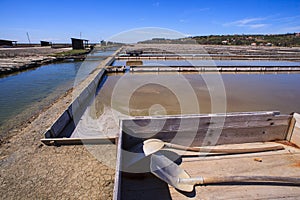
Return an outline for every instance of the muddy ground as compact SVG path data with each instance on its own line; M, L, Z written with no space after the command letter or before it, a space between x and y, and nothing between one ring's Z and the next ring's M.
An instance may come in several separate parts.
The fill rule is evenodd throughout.
M300 61L300 47L293 47L255 46L242 46L220 45L212 45L182 44L137 44L128 46L121 52L124 53L136 50L143 50L143 53L150 54L153 52L159 52L163 55L164 53L171 54L179 55L184 54L190 54L197 57L200 59L207 57L206 54L210 54L211 59L226 59L233 60L238 59L246 60L244 59L265 60L279 60L296 61Z
M52 62L56 60L56 57L50 56L53 54L65 51L71 50L71 48L60 48L56 49L49 47L29 47L25 48L0 48L0 74L8 74L16 71L20 71L26 69L36 67L40 65Z

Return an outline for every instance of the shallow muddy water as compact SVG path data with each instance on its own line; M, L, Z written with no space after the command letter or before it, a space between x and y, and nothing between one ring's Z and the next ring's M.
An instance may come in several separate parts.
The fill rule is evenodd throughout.
M231 112L254 111L264 111L277 110L284 114L288 114L292 112L300 112L300 74L218 74L179 74L175 75L163 74L127 74L126 77L118 75L108 77L103 87L96 98L99 109L102 105L111 106L116 110L127 115L139 116L152 114L156 115L167 114L192 114L217 112ZM97 112L101 112L100 108Z
M140 60L143 62L143 66L231 66L235 67L242 66L248 67L255 66L284 66L289 67L296 66L300 66L300 62L282 61L259 60L258 60ZM111 65L116 66L126 66L126 61L128 60L117 60Z
M161 73L144 73L110 74L106 79L104 84L92 103L85 112L78 124L71 137L79 138L94 137L115 137L118 133L119 119L131 116L164 115L193 114L221 113L230 112L265 111L279 111L283 114L289 114L293 112L300 112L300 73L288 74L256 74L252 73L248 74L224 74L208 73L202 74L188 73L190 74Z

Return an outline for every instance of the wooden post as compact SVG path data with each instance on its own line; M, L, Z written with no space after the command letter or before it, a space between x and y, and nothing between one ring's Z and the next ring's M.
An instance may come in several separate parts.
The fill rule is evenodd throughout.
M296 113L294 113L293 118L292 117L288 132L287 136L287 140L293 143L298 146L300 146L300 114Z

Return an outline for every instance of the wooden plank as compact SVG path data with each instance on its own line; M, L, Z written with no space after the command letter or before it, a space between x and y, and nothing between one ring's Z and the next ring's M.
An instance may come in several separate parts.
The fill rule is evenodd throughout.
M121 173L122 166L121 168L122 160L122 145L123 141L122 129L120 128L120 131L119 136L117 139L117 147L118 145L117 152L117 159L116 166L115 177L113 193L113 198L114 200L118 200L121 199L121 193L123 189L121 186L121 180L122 182ZM123 127L122 126L122 120L120 120L120 127Z
M71 104L68 108L68 110L67 108L69 114L72 119L74 119L76 115L77 111L78 113L80 109L80 106L78 98L76 98Z
M290 121L289 126L287 133L286 140L289 141L290 141L293 133L294 127L296 122L294 117L292 117Z
M123 150L128 150L135 145L149 138L157 138L169 142L186 145L199 146L222 145L238 144L256 142L267 142L275 140L284 140L286 137L288 126L291 116L287 115L280 115L276 112L262 112L258 113L237 113L223 114L201 115L172 116L150 117L140 117L132 119L122 120L120 125L121 129L121 144L118 149L120 156L117 166L119 171L121 168ZM158 198L163 196L163 199L200 199L204 196L197 196L199 192L193 195L190 194L178 195L178 191L168 188L165 183L161 182L151 175L139 174L128 176L128 173L119 173L116 177L116 183L115 188L114 199L149 199ZM210 167L206 167L211 173L215 173ZM224 116L225 120L224 127L222 124ZM260 196L267 195L266 192ZM200 168L194 165L193 168ZM221 188L218 192L222 191Z
M100 84L99 83L103 77L104 76L106 75L106 69L102 68L104 69L100 69L102 70L99 72L94 80L96 81L96 85Z
M67 109L56 121L52 126L50 130L51 132L53 137L57 137L60 133L70 121L71 119L67 111Z
M56 137L57 138L69 138L72 134L76 127L76 125L73 120L70 120L70 121L64 128Z
M185 162L192 162L206 160L204 161L213 160L238 158L242 157L243 158L249 157L248 158L254 157L260 158L260 156L270 155L287 154L300 154L300 149L291 146L285 145L283 145L284 141L281 142L283 143L277 142L255 142L251 143L233 144L220 145L214 146L214 149L241 149L250 148L248 149L255 148L262 148L280 145L284 147L284 149L282 150L266 151L251 153L232 154L220 153L208 153L210 154L203 152L190 152L182 150L176 150L172 149L172 151L182 156L182 160ZM165 148L165 150L170 150L169 148ZM207 147L211 148L211 145Z
M89 92L88 88L85 88L79 96L78 99L79 97L79 104L82 106L86 107L89 103L90 99L91 101L91 96L92 96Z
M47 145L51 146L70 145L79 145L86 144L90 145L95 144L95 145L106 144L114 144L115 142L115 138L44 138L46 139L41 139L41 143L42 142Z
M156 120L160 121L165 120L181 120L188 119L188 121L195 120L200 119L198 120L209 119L213 119L216 121L221 121L225 118L228 120L236 121L255 120L261 120L265 118L266 117L273 117L271 116L281 117L277 111L272 111L274 112L254 112L256 113L250 112L240 113L210 114L205 114L185 115L164 116L157 116L151 117L153 116L141 117L137 117L125 120L123 120L125 126L135 125L139 125L143 126L148 125L150 121L154 121ZM236 119L231 119L231 118L235 118Z
M193 162L183 162L180 166L186 170L192 177L201 176L211 177L210 176L250 175L279 176L296 177L300 177L299 170L299 166L300 154L279 154L277 155L261 155L260 158L263 162L258 162L254 160L255 156L248 156L230 159L205 160ZM297 199L300 195L300 191L299 187L283 185L251 184L228 185L224 184L222 185L215 185L202 187L200 186L196 186L195 195L194 199L213 199L218 196L221 199L272 199L289 197ZM173 199L185 199L183 194L170 187L170 192Z
M206 186L196 186L194 192L190 193L183 193L166 184L151 174L131 174L121 173L120 179L121 185L120 184L121 195L117 199L119 200L126 199L165 199L167 200L172 199L176 200L183 199L263 199L277 199L286 198L295 199L299 197L300 193L299 187L291 186L282 184L282 185L275 184L271 185L265 184L242 184L240 183L231 185L229 184L218 184ZM299 172L299 166L300 154L281 154L271 155L262 153L260 156L261 162L254 161L257 155L241 155L235 158L223 158L223 156L211 156L217 158L215 159L187 162L183 161L179 166L187 171L191 177L203 176L208 177L215 176L246 175L277 176L300 177Z
M283 125L288 125L291 115L274 116L266 115L259 115L257 116L234 116L222 117L224 116L208 117L203 116L201 117L179 118L175 118L149 119L135 119L131 121L127 121L124 125L128 129L130 129L134 132L149 132L150 129L154 133L159 132L182 131L194 131L198 129L215 128L233 128L256 127L272 126Z
M90 94L93 95L94 94L95 95L98 84L95 83L95 81L91 81L87 87Z
M300 147L300 114L296 113L294 113L293 117L295 121L295 122L292 133L290 141Z
M157 117L137 118L130 120L123 120L122 130L123 130L125 144L124 149L129 148L138 143L149 138L156 138L161 139L167 142L171 142L186 145L191 145L202 146L218 144L227 144L251 142L264 142L278 140L285 140L289 121L291 117L290 115L277 115L273 112L266 112L264 113L244 113L224 115L202 115Z
M226 144L232 144L254 142L267 142L271 141L284 140L286 137L287 125L281 125L279 126L253 127L247 128L243 128L235 129L237 128L215 129L201 129L194 133L189 131L187 132L183 131L177 132L178 131L168 132L159 132L155 134L151 132L146 132L135 134L126 132L123 132L124 136L124 141L126 141L124 148L129 149L133 146L143 141L150 138L155 138L160 139L166 142L172 142L172 143L190 146L206 146Z

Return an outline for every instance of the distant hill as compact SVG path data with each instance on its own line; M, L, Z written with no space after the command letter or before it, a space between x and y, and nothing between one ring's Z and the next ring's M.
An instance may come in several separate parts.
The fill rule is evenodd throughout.
M279 34L257 35L218 35L200 36L196 36L178 39L174 39L154 38L152 40L148 40L139 42L139 43L162 44L192 44L215 45L241 45L264 46L280 46L285 47L300 46L300 33L290 33L286 34Z

